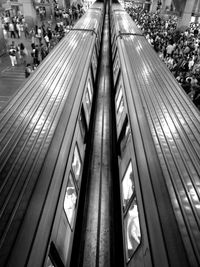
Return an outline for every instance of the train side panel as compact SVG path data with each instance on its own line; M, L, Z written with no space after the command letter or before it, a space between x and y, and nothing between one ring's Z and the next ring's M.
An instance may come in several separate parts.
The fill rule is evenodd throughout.
M1 229L5 229L0 236L1 255L0 260L2 266L48 266L52 264L66 267L70 259L71 247L73 239L73 227L76 220L76 212L79 200L79 192L81 185L82 168L85 155L85 146L89 124L94 91L94 83L97 69L98 53L104 11L103 4L98 4L98 8L82 17L79 22L83 26L69 32L53 50L17 93L4 109L1 114L0 144L1 148L1 189L5 191L1 196L2 203L1 207Z
M127 257L127 266L161 266L199 266L199 260L198 231L199 227L197 206L199 202L195 196L199 195L196 177L199 176L199 157L197 152L200 148L198 127L199 123L199 112L180 87L166 66L161 61L129 17L118 5L113 5L112 21L113 72L116 94L116 110L117 130L119 146L119 161L122 183L122 206L127 198L128 200L127 208L123 206L124 226L124 246L126 251L132 246L131 256ZM137 212L132 213L132 227L128 230L126 214L131 210L132 205L138 207L139 223L135 219ZM191 184L193 189L185 189ZM127 142L130 138L131 145ZM193 196L189 192L195 192ZM133 247L136 241L137 247ZM131 237L134 239L131 244ZM145 255L143 260L141 255ZM191 140L195 140L192 144Z

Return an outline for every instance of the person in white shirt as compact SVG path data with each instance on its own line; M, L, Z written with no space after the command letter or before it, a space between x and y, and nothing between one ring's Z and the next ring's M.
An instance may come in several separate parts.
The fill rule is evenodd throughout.
M171 56L173 51L174 51L174 50L176 46L176 44L168 44L168 46L166 48L167 54Z

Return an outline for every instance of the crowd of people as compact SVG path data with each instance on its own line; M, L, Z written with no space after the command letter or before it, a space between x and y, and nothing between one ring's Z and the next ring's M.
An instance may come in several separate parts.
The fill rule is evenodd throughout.
M173 16L168 16L166 17L161 14L159 9L154 13L150 13L141 8L128 7L127 11L143 33L150 44L158 54L160 58L164 61L179 83L198 108L200 108L200 33L198 24L192 23L186 30L182 31L177 29L177 17ZM50 51L67 33L75 20L81 17L84 13L83 6L79 4L72 4L71 8L67 9L59 9L57 2L55 0L54 9L54 18L50 20L41 20L41 26L35 25L33 29L28 29L28 26L25 21L24 17L20 14L14 17L10 17L9 14L5 14L2 18L3 26L3 30L5 38L21 38L23 32L25 38L31 39L31 56L32 62L27 62L28 52L22 41L18 46L15 47L14 40L9 47L9 53L12 66L20 62L26 65L26 77L31 73L30 69L34 70Z
M70 29L73 25L75 21L81 17L85 12L82 5L73 3L69 9L59 9L57 2L58 1L54 1L54 16L52 17L46 18L46 13L41 15L40 8L37 12L40 23L36 24L34 27L30 28L26 22L24 16L20 13L16 16L11 16L9 12L3 13L1 18L3 27L3 32L5 40L12 41L8 46L8 51L10 58L12 66L24 64L25 66L25 77L28 77L37 67L40 63L47 55L56 44L68 33ZM31 46L31 51L26 48L23 42L19 42L25 39L27 44L30 40ZM17 44L15 44L15 39L17 39Z
M9 47L9 54L11 62L12 67L13 67L18 64L22 64L26 65L28 53L27 49L22 42L17 45L16 46L15 41L12 41L12 42Z
M191 23L188 28L183 31L177 30L177 17L173 16L164 16L158 11L154 13L150 13L140 8L128 8L127 11L136 23L143 33L150 44L155 50L158 54L160 58L164 61L179 83L195 104L200 109L200 37L199 24Z
M58 5L55 5L54 10L54 16L56 20L60 20L65 21L65 22L67 25L71 24L71 22L75 20L75 21L82 16L85 12L83 5L81 3L77 3L73 2L70 8L64 9L59 9Z
M29 32L28 25L25 21L25 19L23 15L19 12L20 13L16 16L11 16L10 12L7 11L7 12L1 14L1 18L3 31L4 38L6 41L9 37L12 38L20 38L22 37L22 33L24 34L26 38L28 38Z

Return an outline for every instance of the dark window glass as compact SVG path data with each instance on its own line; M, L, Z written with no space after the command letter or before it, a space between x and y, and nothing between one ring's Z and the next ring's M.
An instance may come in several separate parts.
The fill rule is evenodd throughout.
M124 151L125 150L127 141L131 133L130 125L128 120L126 116L126 118L124 124L122 128L122 129L119 140L120 144L120 153L122 154Z
M45 265L45 267L64 267L64 265L56 248L53 242L51 242L49 252Z
M86 121L85 114L83 106L82 106L80 115L79 119L79 123L81 131L82 136L85 143L85 138L87 130L87 125Z

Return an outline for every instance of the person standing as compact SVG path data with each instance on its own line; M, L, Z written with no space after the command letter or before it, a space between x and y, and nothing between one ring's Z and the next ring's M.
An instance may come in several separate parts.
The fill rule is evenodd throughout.
M44 37L44 38L46 45L47 49L51 48L50 47L50 41L48 36L47 33Z
M28 25L26 22L23 24L21 25L24 25L24 32L25 38L29 38L29 34Z
M28 52L26 48L22 42L20 45L20 52L22 60L22 62L25 66L27 62Z
M15 39L15 31L13 22L10 22L9 25L9 29L11 39L13 36Z
M17 49L15 45L14 41L13 41L9 48L9 55L11 62L12 67L15 67L13 66L17 65L17 61L16 57Z
M18 38L19 39L21 35L19 22L16 22L14 25L15 32Z

